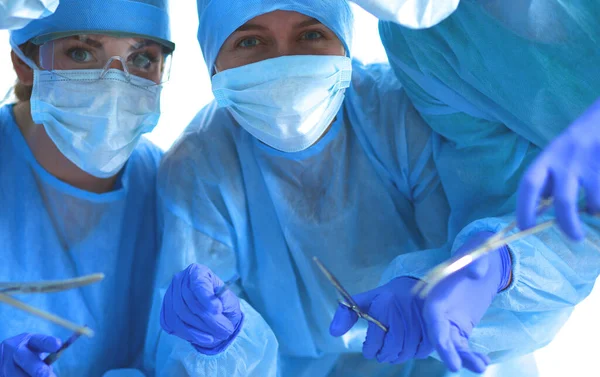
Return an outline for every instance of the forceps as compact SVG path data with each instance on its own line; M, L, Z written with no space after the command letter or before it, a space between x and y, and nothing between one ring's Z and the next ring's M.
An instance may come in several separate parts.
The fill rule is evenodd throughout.
M313 257L313 261L316 263L319 268L336 289L345 301L340 300L339 303L344 306L353 311L361 318L373 323L387 333L389 329L379 321L368 314L363 312L358 306L351 296L343 287L339 282L335 276L323 265L317 257Z
M423 280L419 281L412 290L413 294L418 294L423 300L438 283L455 272L469 265L488 253L512 242L517 241L530 235L536 234L552 227L557 220L553 219L542 223L530 229L506 236L517 227L516 221L514 221L489 239L479 247L463 255L451 258L447 261L440 264L427 273ZM537 214L539 215L553 205L553 199L544 199L538 207Z
M51 293L64 291L73 289L96 283L104 279L104 274L98 273L72 279L56 281L46 281L23 283L16 283L0 282L0 301L19 309L75 332L75 333L92 337L94 332L88 327L77 325L57 316L26 304L12 297L11 294L20 294Z

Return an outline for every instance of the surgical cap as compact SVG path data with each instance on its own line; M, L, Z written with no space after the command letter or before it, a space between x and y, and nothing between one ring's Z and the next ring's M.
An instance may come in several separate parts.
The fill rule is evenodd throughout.
M197 0L199 19L198 39L209 73L212 74L215 62L221 48L226 39L238 28L254 18L264 14L279 10L294 11L316 19L335 33L344 45L349 56L352 39L353 14L347 1L343 0Z
M165 46L171 52L175 46L170 40L170 29L168 9L168 0L60 0L59 6L53 15L46 18L33 21L24 28L11 32L10 37L13 45L20 45L33 39L34 43L39 44L57 38L80 34L107 34L121 37L130 36L151 39Z

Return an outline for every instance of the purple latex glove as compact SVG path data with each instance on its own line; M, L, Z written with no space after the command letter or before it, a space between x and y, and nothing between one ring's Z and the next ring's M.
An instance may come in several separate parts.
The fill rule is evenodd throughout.
M578 197L580 186L585 190L588 211L594 214L600 213L600 100L595 103L563 133L554 140L541 154L528 169L521 181L518 194L517 217L518 224L521 229L527 229L533 227L536 221L536 208L542 197L553 197L557 222L560 228L571 238L575 240L582 240L584 236L582 225L578 213Z
M36 334L29 334L25 333L5 340L0 345L0 377L56 377L51 366L46 365L40 356L43 353L50 353L58 351L62 345L62 341L55 337Z
M235 294L229 290L224 291L218 298L215 294L224 284L210 269L203 265L191 264L187 269L175 275L164 297L160 318L161 326L165 332L175 335L189 342L201 353L209 355L214 355L224 351L229 344L233 341L241 329L244 317L241 311L239 300Z
M497 293L506 288L509 284L511 276L511 261L509 249L505 246L482 257L470 265L456 272L439 283L426 297L423 307L423 317L428 337L441 359L451 371L457 372L462 366L476 373L483 373L490 361L486 355L471 351L468 341L473 329L481 320ZM490 232L481 232L470 238L455 254L459 255L471 251L494 234Z
M352 297L363 312L368 313L388 327L388 334L369 321L366 340L363 345L363 356L368 359L376 359L382 363L400 364L414 358L427 358L432 352L434 347L428 342L423 324L421 312L422 301L411 292L418 280L408 277L399 277L382 286ZM358 320L357 313L340 304L330 325L330 332L332 336L341 336L350 330Z

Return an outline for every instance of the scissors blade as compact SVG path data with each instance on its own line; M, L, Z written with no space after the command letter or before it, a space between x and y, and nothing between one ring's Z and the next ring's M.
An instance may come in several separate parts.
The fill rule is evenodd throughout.
M58 360L58 359L66 349L72 345L76 340L80 338L82 334L78 332L75 332L70 338L65 341L58 351L49 354L43 361L46 365L51 365Z
M347 302L350 306L350 308L358 308L358 306L351 296L343 287L339 282L335 276L323 265L317 257L313 257L313 260L317 265L330 282L333 284L336 289L342 296Z
M100 273L93 274L71 279L51 281L27 282L4 282L0 283L0 293L22 294L41 293L54 293L73 289L96 283L104 279L104 274Z

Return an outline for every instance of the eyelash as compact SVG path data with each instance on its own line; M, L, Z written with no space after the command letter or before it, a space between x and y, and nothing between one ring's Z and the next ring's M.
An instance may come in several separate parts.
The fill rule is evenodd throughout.
M93 52L85 43L76 42L66 50L66 54L70 56L75 50L83 50L90 54L94 55ZM160 59L158 55L150 51L140 50L131 54L131 56L136 56L141 54L145 54L149 60L149 61L153 63L157 63Z
M311 42L317 42L326 39L326 34L322 31L318 29L313 30L304 31L301 35L300 40ZM255 39L259 41L260 45L264 44L260 37L254 36L247 36L239 39L235 42L235 47L241 49L250 49L258 47L258 46L247 47L241 46L242 43L249 40ZM315 33L319 34L319 38L315 39L304 39L305 35Z

